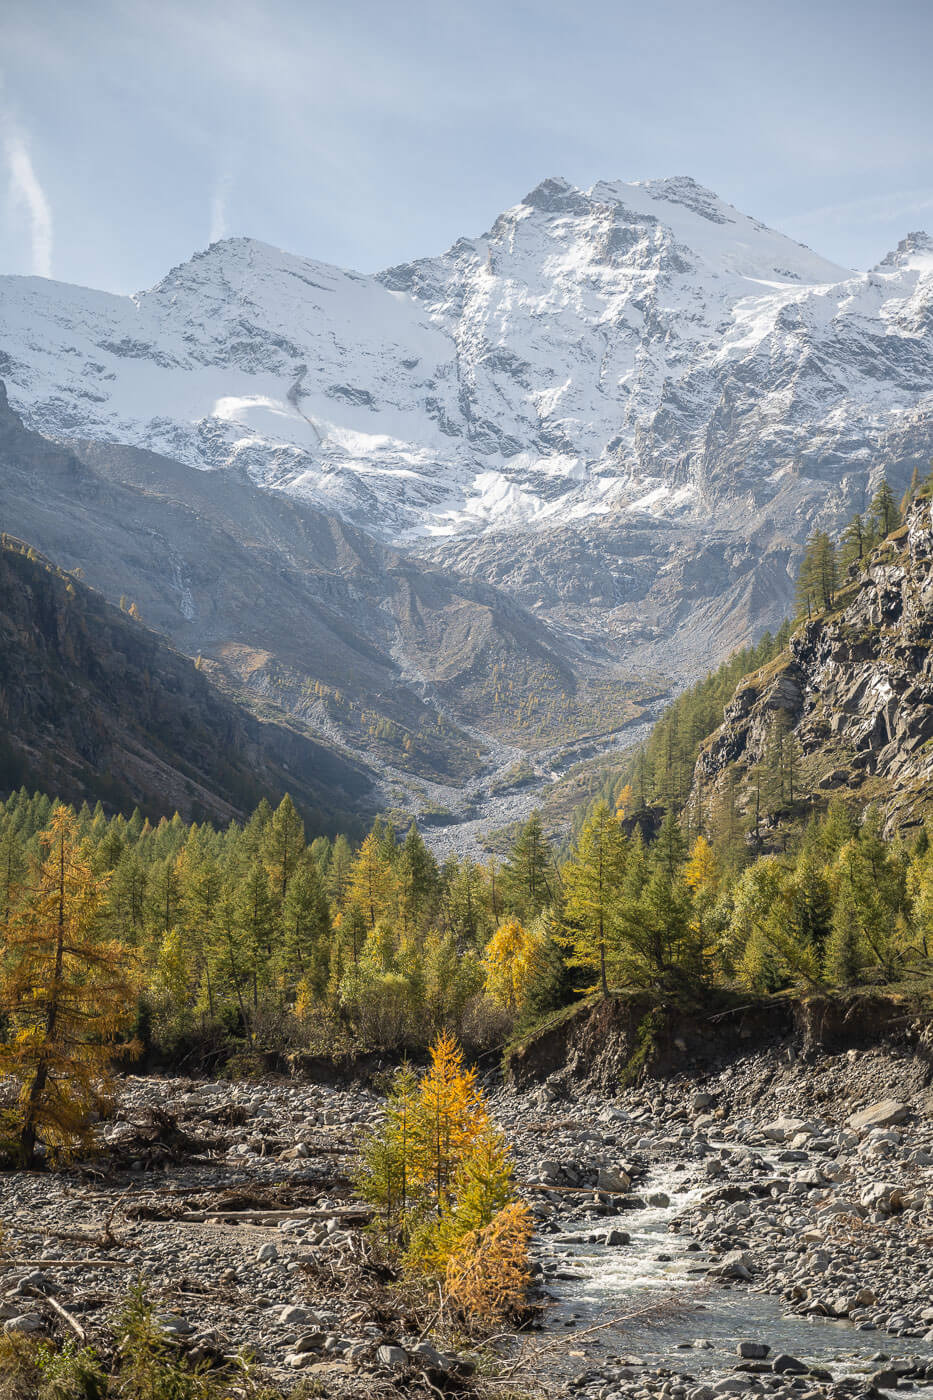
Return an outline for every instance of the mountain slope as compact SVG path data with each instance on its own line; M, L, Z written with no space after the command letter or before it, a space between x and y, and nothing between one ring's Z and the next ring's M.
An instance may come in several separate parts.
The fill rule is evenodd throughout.
M732 787L749 818L754 808L756 788L765 786L755 775L774 767L775 732L792 734L796 745L795 802L807 799L819 805L837 793L861 805L879 804L888 834L918 826L933 810L933 507L928 499L912 505L906 524L875 551L863 573L854 572L832 611L802 625L778 659L743 680L726 709L722 726L705 741L697 761L691 801L709 810L724 802ZM763 838L794 808L786 790L784 799L764 797Z
M260 706L271 705L405 775L458 783L482 769L489 740L471 731L494 720L497 738L528 736L533 726L532 695L548 696L576 726L611 727L614 712L632 718L626 692L607 709L589 698L587 675L615 674L609 664L589 659L510 597L481 580L471 580L407 558L348 524L278 492L258 491L237 472L205 473L138 449L89 442L60 446L27 429L4 401L0 385L0 511L7 527L70 569L81 566L89 582L114 601L124 595L137 603L143 618L189 655L207 658L228 687Z
M102 799L108 806L128 812L135 806L154 817L180 812L186 818L228 820L248 814L262 796L276 801L287 789L318 831L356 823L372 804L371 784L365 772L297 731L259 721L221 695L191 661L170 649L163 640L25 545L4 534L0 554L0 790L26 784L76 802Z

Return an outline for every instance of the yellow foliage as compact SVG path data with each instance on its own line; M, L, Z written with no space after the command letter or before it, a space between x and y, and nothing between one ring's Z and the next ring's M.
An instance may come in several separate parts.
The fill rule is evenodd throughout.
M521 1312L526 1304L529 1282L528 1249L533 1227L528 1205L515 1201L501 1209L487 1226L468 1233L448 1259L446 1269L446 1300L449 1308L461 1316L486 1322L493 1322Z
M68 808L58 807L40 840L47 853L30 890L19 900L5 930L6 957L0 975L0 1012L6 1017L9 1039L0 1046L0 1071L20 1082L21 1146L25 1160L32 1162L39 1131L50 1144L66 1145L80 1139L116 1047L113 1042L134 1016L137 985L131 954L116 942L104 939L101 932L107 877L96 876L88 851L78 842L76 817Z
M486 994L513 1014L524 1005L530 992L542 974L545 960L543 945L540 934L527 931L517 919L511 918L501 924L486 947L483 959Z
M423 1187L433 1195L437 1213L442 1214L448 1206L452 1179L455 1169L466 1154L491 1131L487 1106L477 1084L475 1069L465 1070L463 1062L463 1052L452 1035L444 1030L431 1048L431 1066L419 1084L418 1109L412 1125L408 1169L409 1181L414 1188Z
M692 847L689 859L684 869L684 879L689 888L695 893L714 889L719 876L719 865L710 843L701 833L696 839Z
M462 1051L452 1037L443 1033L432 1048L432 1067L419 1078L407 1067L399 1071L389 1098L385 1123L364 1145L358 1182L362 1195L381 1208L388 1243L402 1246L406 1266L416 1272L443 1276L449 1259L458 1251L464 1236L486 1227L513 1198L512 1172L505 1141L491 1122L474 1070L464 1068Z

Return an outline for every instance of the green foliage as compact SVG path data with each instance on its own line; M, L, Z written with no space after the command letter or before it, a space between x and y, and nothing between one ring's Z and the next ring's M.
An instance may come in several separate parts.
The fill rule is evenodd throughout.
M838 585L838 563L836 547L826 532L816 529L807 542L798 577L796 593L796 614L798 618L811 618L815 613L833 606Z
M281 1390L264 1385L247 1365L238 1361L218 1370L191 1365L158 1325L141 1281L137 1281L130 1289L124 1308L111 1320L112 1345L100 1351L69 1342L58 1348L48 1341L12 1335L0 1338L0 1400L229 1400L233 1393L245 1400L285 1400Z

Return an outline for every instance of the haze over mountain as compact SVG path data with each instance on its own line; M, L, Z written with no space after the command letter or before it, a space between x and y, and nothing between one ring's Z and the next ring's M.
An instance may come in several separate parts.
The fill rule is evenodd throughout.
M542 690L567 697L596 671L681 681L784 617L800 548L814 521L832 529L863 503L884 471L896 490L933 451L933 240L913 233L866 275L842 268L736 210L686 177L635 184L601 183L584 192L559 179L547 179L478 238L461 239L445 254L364 277L239 238L213 244L144 293L125 298L34 278L0 277L0 374L26 427L65 443L114 482L138 477L140 459L111 445L158 453L159 498L172 499L165 462L202 471L186 569L221 518L251 538L260 511L270 580L285 554L295 563L282 497L344 523L328 527L373 561L375 542L427 558L426 568L477 618L510 615L509 642L494 655L504 669L515 666L524 698ZM492 696L475 701L494 659L472 623L457 636L444 603L443 642L415 649L382 636L383 654L426 702L479 731L495 718ZM187 650L208 645L204 609L232 617L221 554L210 547L211 583L198 595L178 561L162 556L163 627ZM360 638L374 644L380 608L396 609L384 579L402 556L380 554ZM297 670L339 689L346 660L327 638ZM253 651L263 632L292 631L271 598L251 603ZM359 565L338 552L325 569L339 593ZM355 674L360 695L387 692L371 673ZM509 736L522 744L523 724L513 722ZM476 595L470 575L496 595Z

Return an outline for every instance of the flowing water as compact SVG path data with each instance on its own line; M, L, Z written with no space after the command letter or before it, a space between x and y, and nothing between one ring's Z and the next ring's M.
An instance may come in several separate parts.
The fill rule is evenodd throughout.
M772 1356L784 1352L829 1370L836 1376L876 1371L881 1363L872 1360L880 1351L895 1359L933 1355L933 1349L919 1338L898 1339L878 1331L862 1332L847 1322L785 1314L782 1299L744 1286L705 1281L705 1255L687 1250L688 1238L667 1230L673 1220L702 1196L709 1186L684 1189L683 1173L658 1171L640 1186L641 1196L663 1191L671 1200L667 1207L648 1207L541 1239L539 1253L544 1261L559 1262L562 1276L547 1285L556 1300L550 1313L550 1329L571 1328L578 1333L615 1317L642 1312L646 1314L577 1338L568 1333L569 1355L634 1357L650 1366L664 1366L697 1376L723 1371L737 1365L736 1346L743 1340L770 1344ZM615 1224L631 1236L630 1245L617 1247L579 1242L579 1236L605 1232Z

